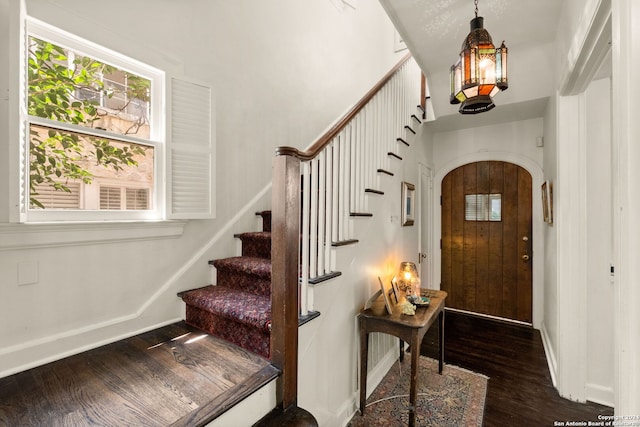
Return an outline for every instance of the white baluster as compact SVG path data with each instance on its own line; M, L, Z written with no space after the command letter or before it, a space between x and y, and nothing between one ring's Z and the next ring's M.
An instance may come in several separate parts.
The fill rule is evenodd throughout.
M319 183L318 224L318 244L319 246L317 263L319 276L327 273L325 266L325 254L324 247L326 246L325 233L327 212L326 203L326 179L327 181L326 162L327 151L325 148L318 157L319 179L318 178Z
M303 184L302 205L303 210L302 221L302 240L301 245L302 257L300 289L300 313L303 317L308 314L307 296L309 273L309 265L310 261L309 257L310 235L309 223L310 221L310 201L311 197L310 174L310 162L302 162L302 169Z

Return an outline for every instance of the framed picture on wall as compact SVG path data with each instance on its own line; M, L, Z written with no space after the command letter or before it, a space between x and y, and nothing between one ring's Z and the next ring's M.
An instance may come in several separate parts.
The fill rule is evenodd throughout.
M543 218L545 222L549 224L553 224L553 193L552 184L550 181L546 180L541 187L542 200L543 212Z
M414 225L415 218L415 186L407 182L402 182L402 226L410 226Z

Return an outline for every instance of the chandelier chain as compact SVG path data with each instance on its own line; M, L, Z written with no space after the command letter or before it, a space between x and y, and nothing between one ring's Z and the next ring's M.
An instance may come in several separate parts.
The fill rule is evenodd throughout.
M477 19L478 15L478 0L474 0L475 10L475 16Z

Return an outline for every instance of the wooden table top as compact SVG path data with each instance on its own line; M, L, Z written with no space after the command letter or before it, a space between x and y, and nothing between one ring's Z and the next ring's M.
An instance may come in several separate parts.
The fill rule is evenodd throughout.
M399 304L392 304L393 311L391 315L387 312L382 294L374 301L371 307L365 310L361 310L359 316L366 319L375 319L398 324L407 327L418 328L422 328L433 321L434 316L444 309L445 299L448 294L444 291L438 290L422 289L421 295L430 298L430 305L426 307L417 306L415 315L403 315Z

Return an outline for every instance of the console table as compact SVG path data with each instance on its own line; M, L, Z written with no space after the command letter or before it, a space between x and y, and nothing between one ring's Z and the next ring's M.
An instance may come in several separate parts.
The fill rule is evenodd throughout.
M403 340L411 345L411 375L410 388L409 427L415 426L415 406L417 394L418 361L420 356L420 348L423 337L438 318L439 340L439 373L442 373L444 358L444 311L446 291L422 290L422 295L429 297L431 301L428 307L417 307L415 315L402 315L399 305L393 305L393 314L388 314L382 295L374 302L370 308L361 310L358 316L360 343L360 413L364 415L366 400L366 392L369 334L373 332L379 332L389 334L400 338L400 360L403 360L404 353Z

